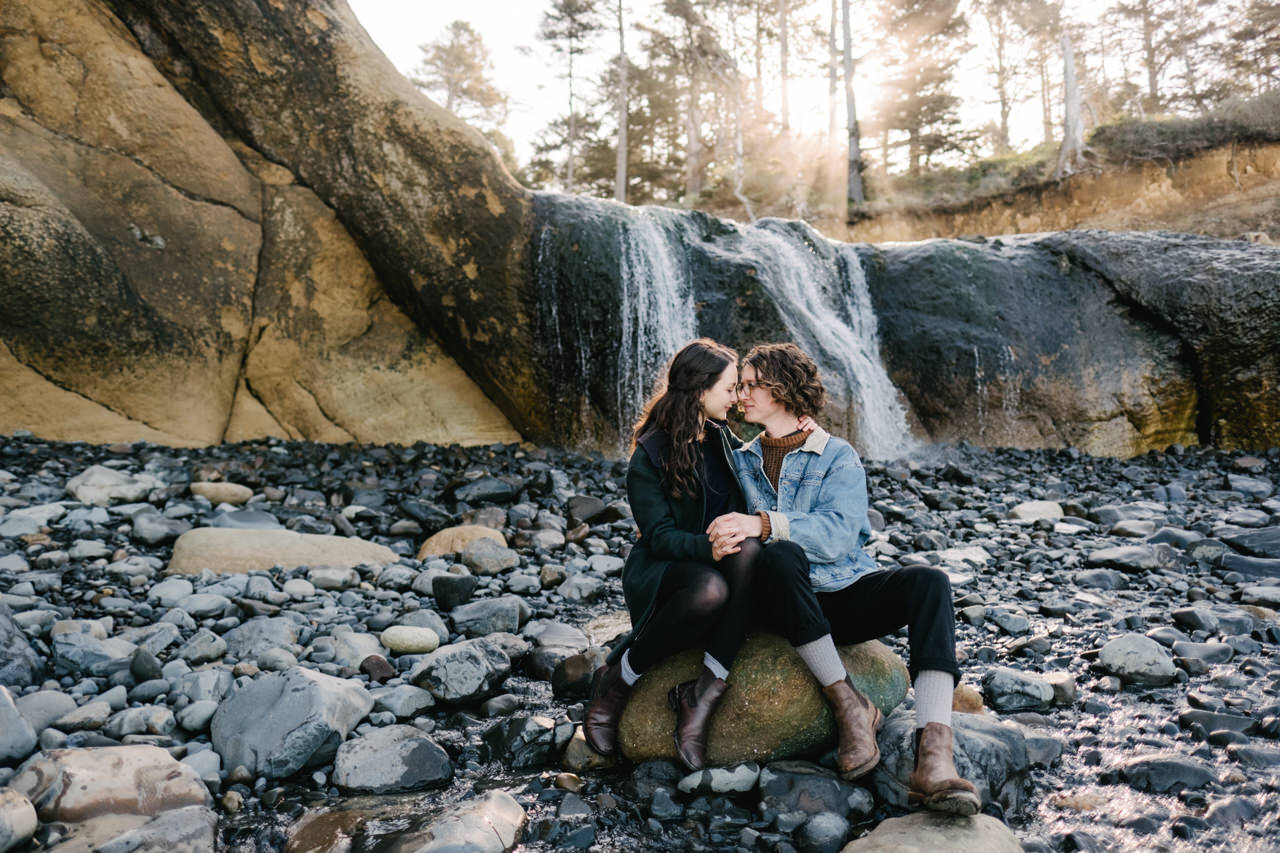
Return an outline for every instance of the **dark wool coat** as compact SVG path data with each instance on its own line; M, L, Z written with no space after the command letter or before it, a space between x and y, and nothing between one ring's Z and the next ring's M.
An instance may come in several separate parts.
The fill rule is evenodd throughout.
M623 589L633 628L631 635L614 649L611 659L616 659L652 615L663 575L672 561L699 562L714 565L711 544L706 534L704 521L706 485L700 469L697 492L676 499L671 497L663 482L662 467L668 447L668 438L664 431L654 427L640 437L630 461L627 477L628 498L638 530L638 539L627 559L622 573ZM734 471L731 451L743 443L726 427L719 427L714 431L721 436L720 445L730 472ZM733 511L742 512L746 505L734 480ZM715 428L714 421L707 428Z

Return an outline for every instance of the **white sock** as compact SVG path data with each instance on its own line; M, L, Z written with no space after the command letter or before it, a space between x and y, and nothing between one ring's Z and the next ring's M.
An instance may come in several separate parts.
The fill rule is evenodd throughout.
M846 679L846 670L832 639L831 635L827 634L814 641L794 647L797 652L821 686L825 687L842 680Z
M704 652L703 663L716 677L722 680L726 680L728 676L729 672L721 663L708 652Z
M954 682L953 676L945 671L925 670L917 674L914 685L916 724L917 729L923 728L927 723L936 722L950 727L951 723Z
M641 675L635 672L630 665L630 649L626 649L621 659L621 679L629 686L634 685Z

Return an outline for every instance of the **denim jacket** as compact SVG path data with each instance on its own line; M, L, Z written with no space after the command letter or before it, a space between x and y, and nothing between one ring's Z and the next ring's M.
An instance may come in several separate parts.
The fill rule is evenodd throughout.
M770 541L791 541L800 546L810 561L810 579L814 591L827 592L843 589L862 575L879 567L862 548L872 534L867 514L868 498L864 468L858 454L848 442L832 436L820 427L815 429L800 447L788 453L782 463L777 491L765 475L759 438L754 439L733 452L735 468L750 512L766 511L771 524Z

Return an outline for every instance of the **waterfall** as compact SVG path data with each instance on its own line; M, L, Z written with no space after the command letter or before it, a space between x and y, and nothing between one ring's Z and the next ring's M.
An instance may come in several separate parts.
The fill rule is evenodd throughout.
M881 361L877 323L860 259L852 246L830 242L803 223L765 219L753 227L743 227L744 251L759 265L758 278L779 307L782 319L797 344L815 357L831 395L850 404L855 412L853 431L862 454L875 458L895 458L906 454L915 446L899 396Z

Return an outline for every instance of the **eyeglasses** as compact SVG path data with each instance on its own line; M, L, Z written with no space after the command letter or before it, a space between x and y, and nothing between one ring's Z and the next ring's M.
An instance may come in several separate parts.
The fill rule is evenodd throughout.
M758 388L765 387L762 383L751 381L753 382L742 382L737 385L735 390L741 395L748 395Z

